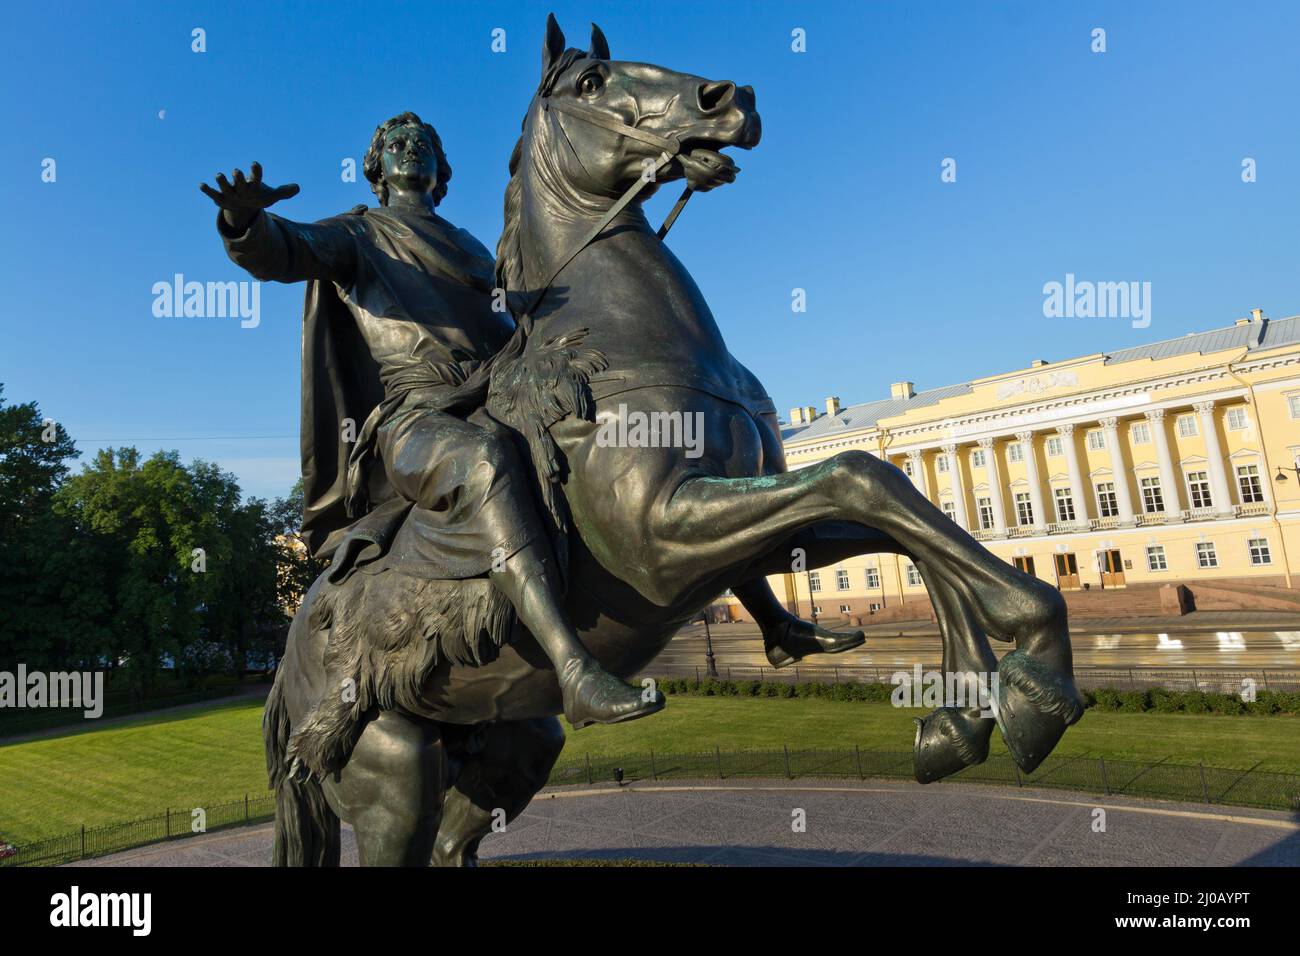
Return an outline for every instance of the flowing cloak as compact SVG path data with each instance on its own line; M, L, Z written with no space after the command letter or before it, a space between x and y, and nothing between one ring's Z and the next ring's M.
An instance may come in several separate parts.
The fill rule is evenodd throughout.
M231 259L259 279L287 282L307 280L303 331L301 453L304 497L303 536L313 556L331 557L347 537L357 551L384 552L411 506L388 487L382 468L371 468L375 430L414 392L423 406L464 418L483 405L488 385L487 362L514 333L513 319L492 309L493 258L473 236L429 212L358 207L350 213L311 224L294 223L263 211L242 235L233 235L219 214L218 226ZM456 578L482 572L466 566L441 570Z

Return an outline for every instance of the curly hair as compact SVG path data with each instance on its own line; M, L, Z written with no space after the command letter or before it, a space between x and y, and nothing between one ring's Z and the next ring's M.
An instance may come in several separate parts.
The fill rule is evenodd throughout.
M385 136L392 129L401 126L413 126L427 131L432 143L437 165L436 181L431 191L434 205L437 206L446 195L452 172L439 136L434 127L422 121L418 115L408 111L391 118L377 127L363 161L363 171L381 205L387 205L388 188L382 177L381 155Z

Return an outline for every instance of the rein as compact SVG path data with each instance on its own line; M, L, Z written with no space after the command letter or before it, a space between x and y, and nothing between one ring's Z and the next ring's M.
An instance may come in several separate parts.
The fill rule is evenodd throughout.
M608 116L573 105L550 100L549 95L543 95L543 111L554 110L635 140L643 142L660 150L660 154L652 170L643 173L614 203L596 224L573 249L560 259L544 283L531 299L520 318L526 332L532 332L532 314L563 269L596 238L681 151L681 144L676 138L662 137ZM693 188L688 184L657 232L658 239L663 240L683 210L693 192Z

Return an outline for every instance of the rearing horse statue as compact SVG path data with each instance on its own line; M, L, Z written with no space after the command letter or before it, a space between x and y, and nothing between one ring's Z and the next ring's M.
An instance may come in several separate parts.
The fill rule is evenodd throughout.
M626 678L643 670L679 629L728 587L770 621L785 614L764 584L765 576L787 572L797 548L814 568L871 552L904 554L916 564L937 611L945 672L999 674L990 717L979 705L942 707L916 722L915 765L917 779L927 783L985 759L995 723L1020 768L1034 770L1083 711L1074 683L1065 604L1057 590L996 558L922 496L898 468L867 453L851 450L793 473L786 470L774 406L757 379L733 357L693 277L648 223L640 204L660 184L686 178L693 188L708 189L733 180L737 168L719 149L757 146L761 126L752 89L640 63L613 60L597 27L587 51L571 49L551 17L543 50L542 75L511 160L496 272L521 326L493 367L489 411L526 437L544 497L568 541L567 611L584 644L607 670ZM269 770L277 793L276 863L337 864L340 817L352 823L364 864L470 864L498 809L512 820L544 784L563 744L558 683L539 647L520 626L494 659L472 667L441 659L418 675L413 694L368 709L346 763L320 780L286 772L286 742L321 694L329 626L312 610L330 585L323 576L311 589L294 621L265 719ZM694 416L701 426L694 455L679 447L626 447L604 440L611 419L640 415ZM582 392L582 401L550 402L548 388ZM999 664L987 638L1016 644ZM401 617L400 606L372 610Z

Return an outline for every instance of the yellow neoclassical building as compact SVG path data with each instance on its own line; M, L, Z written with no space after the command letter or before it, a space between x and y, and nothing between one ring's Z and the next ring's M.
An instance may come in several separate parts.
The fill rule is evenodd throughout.
M1290 586L1300 540L1300 316L1272 321L1258 310L1231 326L1148 345L1057 361L1034 361L1029 368L918 392L909 381L894 384L888 398L842 407L838 399L794 409L782 431L789 469L796 470L851 448L866 451L898 465L932 503L1005 560L1067 591L1131 589L1145 585L1204 582L1211 577L1228 584ZM858 617L925 598L922 580L906 559L883 554L771 579L777 595L806 616L811 601L823 618ZM733 619L749 617L729 598Z

